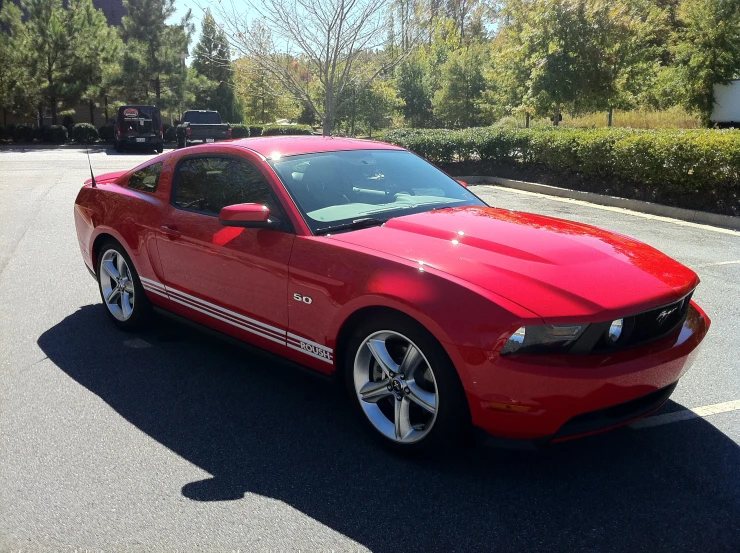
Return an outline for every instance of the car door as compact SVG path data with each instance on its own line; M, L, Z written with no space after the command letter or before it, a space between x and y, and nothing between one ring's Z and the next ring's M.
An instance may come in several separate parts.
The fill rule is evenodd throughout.
M167 291L173 310L187 317L260 346L274 349L276 344L285 344L288 323L287 302L288 264L295 235L282 207L264 176L256 166L245 159L223 155L193 155L182 158L176 165L173 176L170 205L166 208L157 242ZM282 223L278 229L255 229L223 226L217 217L222 207L242 203L265 204Z

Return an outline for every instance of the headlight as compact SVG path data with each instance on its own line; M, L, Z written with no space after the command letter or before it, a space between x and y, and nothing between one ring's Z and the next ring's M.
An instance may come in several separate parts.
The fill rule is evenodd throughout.
M606 335L607 342L611 345L615 344L619 339L621 337L624 325L624 319L618 319L611 322L610 326Z
M500 352L501 355L515 353L554 353L566 351L581 335L588 325L552 325L521 327L512 334Z

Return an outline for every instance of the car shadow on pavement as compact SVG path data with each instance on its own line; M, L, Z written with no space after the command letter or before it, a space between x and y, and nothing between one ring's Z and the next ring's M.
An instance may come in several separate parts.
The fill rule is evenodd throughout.
M167 320L158 320L152 329L136 335L122 333L109 322L101 305L86 305L44 333L37 342L48 358L70 377L102 399L131 424L214 477L196 482L183 482L182 495L197 502L239 500L247 492L277 499L375 551L589 550L594 551L735 551L740 540L740 447L702 418L645 430L620 429L597 437L552 446L536 453L473 447L436 461L416 461L395 457L370 440L335 386L262 355L255 354ZM129 347L135 337L146 341L150 347Z

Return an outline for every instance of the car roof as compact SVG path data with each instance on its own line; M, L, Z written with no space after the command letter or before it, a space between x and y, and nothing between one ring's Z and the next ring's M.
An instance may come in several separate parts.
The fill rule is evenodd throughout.
M289 136L257 137L234 140L231 144L251 150L265 157L272 157L276 155L285 156L336 151L376 149L374 150L403 150L403 148L382 142L370 140L336 137L293 135Z

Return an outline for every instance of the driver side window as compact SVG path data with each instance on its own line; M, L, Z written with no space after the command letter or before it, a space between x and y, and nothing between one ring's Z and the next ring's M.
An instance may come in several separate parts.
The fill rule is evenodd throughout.
M223 157L199 157L185 159L178 165L172 203L180 209L199 212L207 215L218 216L222 208L231 205L245 203L256 203L266 205L274 215L282 221L287 220L277 201L273 196L269 184L259 170L250 163L243 160Z

